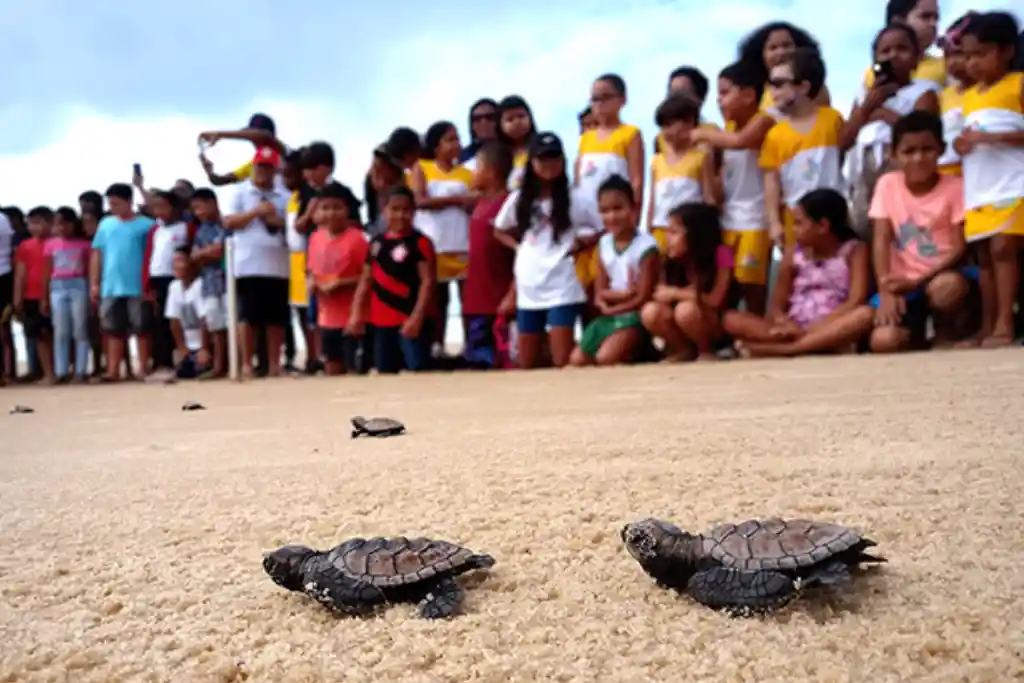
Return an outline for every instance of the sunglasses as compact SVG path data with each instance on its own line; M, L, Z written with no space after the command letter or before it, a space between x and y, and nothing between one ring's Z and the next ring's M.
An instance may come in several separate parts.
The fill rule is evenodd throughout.
M480 114L471 114L471 122L475 123L481 121L497 121L497 113L482 113Z
M772 87L779 88L784 87L788 85L793 85L797 82L792 78L783 77L778 78L770 78L767 83Z
M617 99L618 95L608 94L602 94L598 95L592 95L590 99L591 103L595 103L595 104L609 101Z

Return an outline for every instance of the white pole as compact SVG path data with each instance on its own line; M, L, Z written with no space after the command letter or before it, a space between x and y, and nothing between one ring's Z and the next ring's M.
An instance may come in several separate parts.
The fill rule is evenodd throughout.
M225 239L224 254L226 277L227 338L228 345L229 376L232 381L240 381L238 340L237 333L237 297L233 249L233 238L229 236Z

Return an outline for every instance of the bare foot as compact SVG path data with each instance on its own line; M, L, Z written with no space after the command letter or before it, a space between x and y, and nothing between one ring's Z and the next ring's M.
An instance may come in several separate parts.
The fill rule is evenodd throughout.
M786 357L792 355L790 349L790 345L786 343L764 342L746 342L745 347L749 355L744 357L751 358Z
M954 344L953 347L957 349L966 349L977 348L980 346L982 339L980 336L971 336Z
M1013 343L1013 338L1012 334L998 333L994 333L981 340L981 348L1000 348L1012 345Z
M699 354L696 360L699 362L715 362L723 360L713 352L707 352Z
M666 355L660 362L664 364L670 364L683 362L690 360L691 354L684 352L679 352Z

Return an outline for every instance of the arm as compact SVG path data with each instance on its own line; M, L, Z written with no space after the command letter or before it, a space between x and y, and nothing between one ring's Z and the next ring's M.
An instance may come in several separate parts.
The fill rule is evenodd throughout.
M225 229L229 231L233 231L243 229L259 216L259 208L257 207L250 210L225 216L222 219L222 224Z
M268 131L260 129L251 129L247 128L234 131L209 131L201 133L199 137L202 140L206 140L211 142L211 144L217 140L223 139L248 141L259 147L263 147L267 146L272 147L282 155L286 153L286 149L281 141Z
M939 259L932 268L923 275L920 280L921 284L926 284L933 278L940 273L951 268L959 262L966 255L967 248L963 230L963 224L962 222L954 228L953 239L953 247L948 254Z
M416 199L416 208L425 210L440 209L456 206L464 207L466 203L466 195L458 195L442 197L429 197L427 193L427 182L422 167L417 163L412 169L411 180L411 187Z
M716 276L714 285L711 291L700 296L700 303L715 310L720 310L725 306L729 291L731 287L733 274L733 267L719 266L716 271Z
M431 302L436 283L436 267L433 254L431 253L417 264L418 273L421 281L415 305L409 319L406 324L414 327L417 334L408 334L409 337L418 336L426 316L426 312Z
M354 296L349 320L348 329L349 333L357 336L362 335L365 331L363 316L369 298L372 280L372 266L368 261L364 266L359 278Z
M609 290L609 279L602 261L598 253L596 260L596 276L593 285L593 298L599 311L604 315L610 315L608 308L610 304L618 302L618 295L622 293Z
M638 129L636 134L627 145L626 156L629 178L630 183L633 189L635 200L638 205L642 205L645 175L645 151L643 147L643 140L641 132Z
M720 172L722 159L721 150L712 149L705 153L702 168L702 177L701 186L703 198L706 203L721 208L724 203L724 186Z
M660 264L660 257L656 249L652 248L642 259L640 263L638 281L629 293L628 297L609 307L606 314L611 315L617 315L629 312L637 311L645 304L651 300L659 278Z
M326 294L330 294L342 289L349 288L358 287L362 280L362 274L354 276L338 278L318 286L321 293Z
M655 206L655 192L656 186L652 167L652 191L648 199L646 214L646 223L649 234L653 227L664 227L666 226L654 226L653 222Z
M718 129L698 128L691 132L691 139L695 142L704 142L721 149L760 149L768 132L776 123L772 116L765 114L754 116L740 131L727 131Z
M782 192L780 175L777 169L765 169L763 178L766 214L769 223L772 242L781 243L784 237L784 230L782 216Z
M102 267L102 253L100 249L92 248L90 256L89 270L90 292L90 296L94 303L99 299Z
M52 254L44 257L43 272L43 297L40 303L44 313L49 312L50 300L49 296L52 276L53 262Z
M20 259L15 261L14 268L13 296L12 300L14 311L20 314L24 301L24 293L26 274L26 267Z
M580 167L581 159L579 153L574 161L573 172L573 187L579 187L580 175Z
M224 244L222 240L218 242L204 247L195 247L192 251L192 258L200 265L209 265L218 264L224 256Z
M853 146L862 127L873 120L884 120L892 126L900 117L897 113L884 107L886 100L898 91L899 86L893 82L880 85L875 85L866 92L860 104L855 104L849 116L844 123L839 133L839 144L841 151L845 152Z
M519 241L507 231L499 229L495 229L494 234L495 239L503 245L514 251L517 251L519 245Z
M779 321L787 319L787 312L795 274L794 262L794 247L788 247L785 251L778 270L778 277L768 309L768 319Z
M276 207L273 212L268 212L263 215L263 221L265 225L270 231L275 232L283 230L285 226L285 218Z
M169 321L173 339L175 344L175 349L182 357L187 356L189 352L185 338L184 331L179 318L173 318Z
M941 108L939 99L935 90L928 90L921 95L915 103L914 110L923 110L937 115L941 115Z
M872 252L872 259L875 275L881 289L889 276L891 261L891 251L894 232L892 222L887 218L874 218L873 223Z

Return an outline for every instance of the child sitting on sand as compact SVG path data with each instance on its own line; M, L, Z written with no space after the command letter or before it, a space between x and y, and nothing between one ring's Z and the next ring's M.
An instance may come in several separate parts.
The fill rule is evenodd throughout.
M598 190L598 203L605 231L598 243L594 292L595 304L601 315L586 326L581 340L569 360L574 366L619 364L631 359L643 340L643 329L638 312L644 304L650 301L658 278L659 265L658 244L654 236L637 232L638 209L634 191L629 181L617 174L604 181Z
M718 210L713 206L701 203L684 203L670 212L666 234L666 246L661 281L654 291L653 300L641 309L641 322L651 334L664 340L667 361L716 359L711 346L723 336L721 321L722 312L731 300L734 262L733 251L723 243Z
M824 188L807 193L794 206L794 245L786 248L767 317L732 310L724 315L723 324L726 332L737 340L737 347L743 356L792 356L811 353L843 350L865 335L872 325L872 310L864 305L869 291L869 251L867 245L858 239L850 224L848 204L843 196L835 190Z

